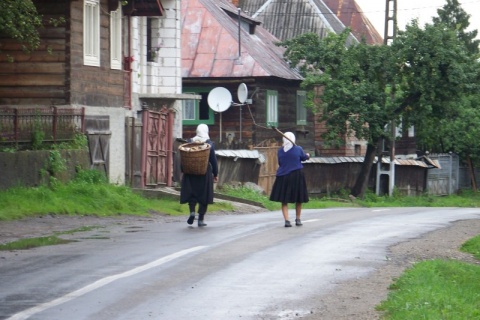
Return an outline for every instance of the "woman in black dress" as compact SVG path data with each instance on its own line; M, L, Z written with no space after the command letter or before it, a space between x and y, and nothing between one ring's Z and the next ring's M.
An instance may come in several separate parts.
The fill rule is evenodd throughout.
M209 163L207 167L207 171L205 175L201 175L183 174L181 183L180 204L189 203L190 215L186 223L192 225L195 219L195 210L198 202L198 226L201 227L208 226L204 222L204 217L207 211L208 204L213 204L213 197L214 193L213 188L213 183L218 181L218 168L217 159L215 153L214 143L210 140L209 133L209 127L205 124L199 124L196 131L196 136L188 140L188 142L196 142L209 143L210 145Z
M302 226L301 217L302 203L308 202L309 198L304 174L302 161L306 161L310 158L310 154L305 152L300 146L294 145L295 141L295 135L291 132L286 132L283 139L283 145L278 151L278 162L279 166L276 173L276 178L270 196L271 201L281 202L282 213L285 221L285 227L290 227L292 226L289 220L288 207L288 203L295 203L296 217L295 222L296 226Z

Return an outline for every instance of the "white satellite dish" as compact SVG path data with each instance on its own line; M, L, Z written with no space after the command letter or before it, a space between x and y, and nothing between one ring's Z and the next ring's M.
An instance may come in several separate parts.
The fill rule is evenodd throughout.
M245 83L241 83L238 87L237 91L237 95L239 102L243 104L247 100L248 96L248 91L247 87Z
M220 113L225 111L231 106L232 102L232 96L228 89L227 89L223 87L216 87L209 92L207 100L208 102L209 107L216 112Z

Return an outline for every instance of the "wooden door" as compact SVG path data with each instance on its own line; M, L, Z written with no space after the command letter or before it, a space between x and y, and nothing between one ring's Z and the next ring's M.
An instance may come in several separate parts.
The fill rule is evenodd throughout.
M260 168L258 183L259 186L264 190L267 195L270 195L275 179L278 166L277 155L279 146L274 146L272 147L255 147L256 151L257 150L265 156L265 161Z
M143 143L145 147L143 148L144 186L151 188L161 186L171 186L172 143L171 139L172 131L172 123L170 114L167 108L163 108L159 111L144 109Z

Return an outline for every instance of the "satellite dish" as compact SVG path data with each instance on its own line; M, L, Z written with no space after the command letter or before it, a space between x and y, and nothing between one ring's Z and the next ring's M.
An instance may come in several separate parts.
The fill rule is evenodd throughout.
M240 103L245 103L248 97L248 91L247 87L245 83L241 83L238 88L237 91L237 96Z
M207 100L208 102L209 107L213 110L220 113L225 111L231 106L232 102L232 96L228 89L227 89L223 87L216 87L209 92Z

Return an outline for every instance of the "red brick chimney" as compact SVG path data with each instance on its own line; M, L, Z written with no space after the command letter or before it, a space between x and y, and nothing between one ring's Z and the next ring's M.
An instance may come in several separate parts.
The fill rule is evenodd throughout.
M231 0L232 4L234 4L237 8L239 5L239 0Z

